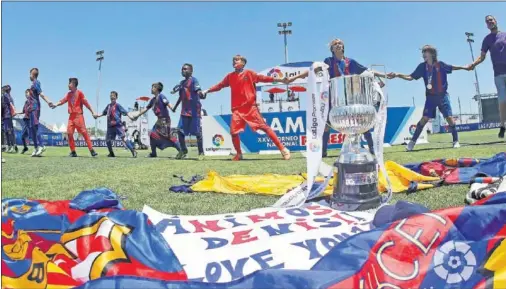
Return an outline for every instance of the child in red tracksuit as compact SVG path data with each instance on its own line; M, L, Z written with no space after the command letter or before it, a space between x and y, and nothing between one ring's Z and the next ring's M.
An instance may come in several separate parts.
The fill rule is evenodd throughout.
M225 87L231 87L231 100L232 116L230 130L234 147L237 153L233 160L238 161L242 159L242 153L240 143L239 133L243 132L247 123L254 131L260 130L264 131L278 148L285 160L290 160L290 152L280 141L272 129L267 125L259 111L256 102L256 88L255 84L259 82L271 82L280 81L271 77L260 75L251 70L245 70L244 67L247 62L246 58L239 55L233 56L233 66L235 71L228 74L221 82L204 92L203 97L204 99L207 93L219 91ZM288 79L283 79L282 83L288 83Z
M93 158L98 155L94 150L92 146L91 140L87 132L87 131L83 114L83 105L87 107L93 115L96 115L92 108L86 99L82 91L77 89L78 83L78 78L69 78L69 84L68 86L70 91L66 94L64 98L60 100L57 104L52 107L53 109L58 106L60 106L68 102L68 107L69 119L67 129L68 139L69 145L71 152L69 156L72 157L77 157L75 149L75 143L73 135L76 130L83 136L87 144L89 150Z

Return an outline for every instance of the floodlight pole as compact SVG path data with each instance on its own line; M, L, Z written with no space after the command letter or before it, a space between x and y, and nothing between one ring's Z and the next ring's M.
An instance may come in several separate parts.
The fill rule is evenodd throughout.
M277 34L285 36L284 37L284 48L285 60L285 64L288 63L288 56L287 39L287 35L291 35L293 31L285 29L288 27L291 27L293 23L289 22L284 22L282 23L277 23L277 27L280 28L284 29L277 32L279 33Z
M481 95L480 90L478 77L476 68L474 68L475 77L476 83L475 81L476 95L474 98L478 103L479 122L482 122L482 116L481 99ZM472 46L472 43L474 43L474 39L471 38L474 37L474 33L466 32L465 33L466 37L467 35L467 39L466 41L468 42L471 54L473 64L475 60Z
M277 27L283 30L279 30L278 33L279 35L283 35L284 39L284 48L285 64L288 63L288 56L287 39L287 35L291 35L292 31L288 29L289 30L285 29L292 26L292 22L285 22L281 23L277 23ZM288 85L286 85L287 99L289 98L289 94ZM282 112L282 100L279 100L280 108L280 112Z
M462 124L462 114L461 105L460 96L458 96L459 113L460 117L460 124Z
M99 97L101 82L101 72L102 62L104 59L104 55L103 57L104 51L105 50L101 50L96 52L96 57L97 55L96 61L100 62L99 63L98 74L98 82L96 94L96 113L100 112L99 111ZM98 119L95 119L95 137L98 137Z

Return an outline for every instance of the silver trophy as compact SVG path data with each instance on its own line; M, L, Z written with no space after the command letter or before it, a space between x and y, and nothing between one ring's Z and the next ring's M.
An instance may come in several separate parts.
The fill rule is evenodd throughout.
M337 77L330 80L330 93L331 109L329 113L329 122L332 127L346 136L339 157L334 165L334 187L333 194L330 199L330 205L336 209L346 211L366 210L378 207L381 203L381 197L378 191L378 174L376 158L360 145L363 133L374 127L377 113L375 106L378 102L374 88L374 76L369 71L361 75L353 75Z

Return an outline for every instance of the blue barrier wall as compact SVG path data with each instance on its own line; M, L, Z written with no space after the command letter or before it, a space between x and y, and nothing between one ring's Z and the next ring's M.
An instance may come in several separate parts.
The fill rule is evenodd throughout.
M501 126L500 122L492 122L488 123L482 123L462 124L457 124L456 127L457 131L474 131L478 130L491 129L498 128ZM449 133L449 130L448 125L444 125L446 126L441 126L440 129L439 133Z
M55 146L68 147L68 141L63 137L65 136L61 133L44 133L40 135L44 146ZM102 140L92 140L92 145L95 147L107 147L106 141L101 139ZM16 142L18 145L22 145L21 135L21 131L16 131ZM82 140L75 140L76 147L87 147L86 142ZM123 147L122 141L116 139L113 143L113 147ZM33 141L29 138L29 145L33 147Z
M295 112L265 113L262 114L267 124L271 127L285 147L293 151L302 151L306 149L306 111L296 111ZM421 117L422 113L421 109L417 110L412 107L387 107L387 123L385 131L384 142L393 145L409 141L413 134L415 125ZM225 115L211 116L204 119L203 124L204 150L210 155L224 155L228 153L233 149L230 134L231 114ZM251 153L271 150L276 151L277 149L273 142L261 131L255 132L247 125L241 136L241 147L245 153ZM344 142L345 135L332 129L328 147L330 149L340 148ZM426 141L426 134L421 137L422 141Z

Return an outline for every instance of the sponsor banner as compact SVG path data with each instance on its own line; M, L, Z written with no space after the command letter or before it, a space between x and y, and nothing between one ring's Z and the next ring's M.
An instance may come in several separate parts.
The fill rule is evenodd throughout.
M189 279L202 282L219 283L237 280L256 271L264 269L283 269L308 270L336 245L351 236L369 230L374 214L363 212L341 212L313 202L303 208L287 209L264 208L242 213L204 216L178 216L163 214L145 205L143 211L161 234L182 264Z
M299 103L296 101L283 101L282 104L282 111L286 111L289 112L294 111L298 111L299 109Z
M56 143L63 141L64 137L62 133L44 133L40 134L43 146L56 146ZM22 145L22 131L18 130L15 131L16 143L18 145ZM28 145L33 146L33 142L31 138L31 136L28 140Z
M457 124L456 127L457 131L471 131L489 129L493 129L501 127L501 123L499 122L490 122L486 123L481 123L461 124ZM450 132L448 124L443 126L440 126L439 134L440 133L448 133Z
M103 140L100 139L96 140L92 140L92 146L95 147L107 147L107 144L105 139ZM86 141L82 140L76 140L75 143L76 147L87 147ZM115 147L124 147L124 146L121 140L114 140L116 141L112 141L112 146ZM64 147L68 146L68 142L69 141L65 140L64 141L60 141L55 143L53 146L64 146Z
M139 120L133 121L129 118L125 118L124 120L126 124L125 128L126 130L126 138L129 140L134 141L134 139L138 137L140 142L146 146L150 146L149 136L149 132L150 128L148 126L148 120L145 114L138 119Z
M258 74L275 77L275 79L282 79L286 77L291 77L299 75L304 72L308 71L313 62L299 62L295 63L291 63L279 65L274 67L268 68L258 73ZM276 82L272 83L261 83L257 84L257 88L264 86L269 86L283 84L280 82ZM299 84L303 84L307 83L307 79L302 79L298 78L289 85ZM321 76L318 76L316 80L319 84L321 81Z
M44 146L61 146L65 147L69 145L66 137L61 133L41 134L42 142ZM105 139L97 139L92 141L93 147L106 147L107 145ZM86 141L82 140L78 140L75 136L75 143L76 147L87 147ZM21 132L17 131L16 134L16 141L17 145L22 145ZM116 140L112 142L112 147L123 147L123 144L121 140ZM33 146L33 141L29 138L28 143L29 146Z
M315 62L311 67L308 74L308 93L306 93L309 110L306 111L306 122L311 124L306 133L306 150L305 154L307 166L307 180L300 185L289 191L276 202L272 207L282 208L299 207L303 205L309 197L311 199L320 195L327 186L330 176L327 176L324 183L319 186L316 190L312 191L314 180L318 174L320 165L322 162L322 138L324 131L329 110L329 90L330 86L327 65L323 63L319 63ZM322 75L322 78L327 80L318 85L316 81L318 74ZM318 68L322 68L320 72L314 72Z
M417 124L423 116L423 108L409 107L387 107L387 121L385 133L385 143L392 145L397 145L406 144L412 140ZM417 144L424 144L428 143L427 128L426 126L417 140Z
M308 108L311 108L306 111L306 123L310 123L310 129L307 129L306 133L307 175L307 187L304 193L304 202L298 204L294 203L293 205L298 207L306 201L315 179L318 174L318 170L322 159L323 136L329 111L330 84L329 81L330 77L328 73L328 68L327 64L315 62L309 71L308 80L308 92L307 94ZM317 82L318 77L322 78L320 87ZM321 68L321 72L316 73L316 68Z
M296 111L294 112L270 113L263 113L263 117L267 123L274 131L285 146L292 151L306 151L306 111ZM406 107L387 107L387 124L385 129L384 144L397 145L406 143L410 141L415 130L417 122L421 119L423 112L422 108ZM228 155L235 152L232 143L230 132L231 115L221 115L217 116L203 116L202 121L204 150L206 155ZM267 136L261 130L257 133L246 127L245 131L240 135L241 139L241 147L244 153L257 153L267 151L273 151L277 152L277 148ZM331 132L328 148L332 149L341 148L345 135L332 129ZM420 136L417 144L427 143L427 133L425 130ZM362 144L366 144L364 138Z
M278 101L277 101L273 103L267 102L263 102L262 105L262 111L267 112L280 112L280 105Z

